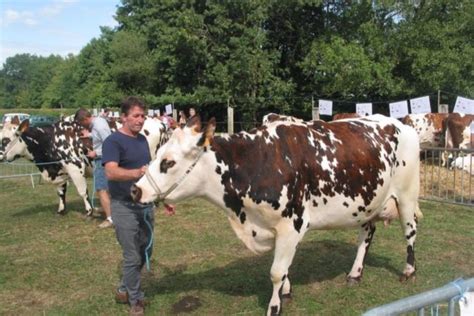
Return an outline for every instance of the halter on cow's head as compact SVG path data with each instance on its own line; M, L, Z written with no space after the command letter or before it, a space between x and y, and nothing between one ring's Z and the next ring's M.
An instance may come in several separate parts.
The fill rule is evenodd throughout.
M29 120L24 120L18 127L12 135L6 147L5 146L4 159L9 162L10 162L20 157L25 157L28 159L32 160L33 158L31 154L27 149L27 146L21 136L25 130L29 129Z
M191 197L197 195L200 187L206 177L205 168L195 168L212 140L214 134L216 123L214 118L210 120L205 130L201 132L201 122L198 116L189 122L183 129L179 128L175 129L169 141L157 151L156 159L150 165L146 173L132 188L132 197L136 202L147 203L156 200L173 202ZM184 190L183 180L186 184Z

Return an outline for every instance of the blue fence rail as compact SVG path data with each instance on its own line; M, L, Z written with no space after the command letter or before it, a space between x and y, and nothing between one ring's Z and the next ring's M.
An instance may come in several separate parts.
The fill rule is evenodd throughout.
M364 313L363 316L379 316L398 315L410 312L417 312L417 314L421 316L425 314L425 309L431 306L439 304L439 303L448 302L448 316L455 316L455 304L462 298L464 294L470 291L474 291L474 278L472 278L467 280L459 279L444 286L412 296L384 305L371 309ZM438 315L437 311L435 314Z

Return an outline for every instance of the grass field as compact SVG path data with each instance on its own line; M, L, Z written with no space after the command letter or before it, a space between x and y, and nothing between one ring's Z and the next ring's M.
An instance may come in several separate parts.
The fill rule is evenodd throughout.
M120 275L121 252L112 229L98 230L99 218L86 220L83 215L83 204L72 186L68 191L69 211L65 216L56 216L57 200L54 186L42 183L32 190L29 179L0 180L0 315L127 315L127 306L114 304L113 292ZM397 279L404 265L406 254L406 245L397 221L387 228L379 224L366 263L364 278L360 286L346 287L345 276L350 269L356 252L357 231L313 231L308 233L299 247L290 271L293 288L293 301L283 306L283 315L358 315L372 307L426 290L442 286L460 277L468 278L474 276L474 208L423 202L421 208L425 216L419 226L416 252L418 268L416 280L402 285ZM175 217L166 217L160 209L156 217L155 244L151 271L144 274L144 289L149 300L146 312L151 315L164 315L183 314L188 309L190 315L264 315L272 290L269 274L273 253L255 257L235 236L222 211L202 200L179 203Z

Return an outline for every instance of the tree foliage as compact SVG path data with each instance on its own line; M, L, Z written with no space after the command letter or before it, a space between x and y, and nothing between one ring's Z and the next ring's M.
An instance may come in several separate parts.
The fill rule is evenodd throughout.
M77 56L57 56L41 57L23 54L8 58L0 71L0 107L51 107L114 106L127 94L141 95L152 107L172 103L179 107L197 107L200 112L224 116L227 103L233 106L241 120L254 120L267 111L296 114L303 117L308 116L311 97L365 101L388 100L431 93L440 89L472 97L474 93L473 75L474 51L474 3L468 0L398 1L287 0L243 1L170 0L164 1L142 0L123 0L116 10L117 29L101 28L101 36L90 41Z

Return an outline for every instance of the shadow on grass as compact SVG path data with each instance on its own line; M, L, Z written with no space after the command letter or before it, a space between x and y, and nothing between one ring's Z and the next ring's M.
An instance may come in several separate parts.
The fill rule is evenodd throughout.
M13 214L12 213L12 217L26 217L36 215L42 213L49 213L52 215L58 215L57 212L59 200L59 198L54 200L58 203L48 204L44 203L44 204L40 203L32 206L26 207ZM81 200L74 200L70 202L66 201L66 213L62 216L67 216L71 213L77 213L85 215L86 213L83 201Z
M147 295L151 297L163 293L184 293L194 290L211 290L234 296L257 296L259 305L265 310L272 294L272 284L270 278L270 270L273 259L273 251L262 256L239 259L225 266L211 269L203 272L193 273L187 273L187 264L181 264L174 267L159 266L165 277L148 278L144 285ZM345 276L349 272L356 254L356 245L344 242L331 240L321 240L304 242L300 244L292 265L290 267L289 276L292 284L304 285L333 279L341 275ZM370 253L364 265L383 268L397 275L401 272L391 265L389 258ZM345 286L345 281L339 285Z

